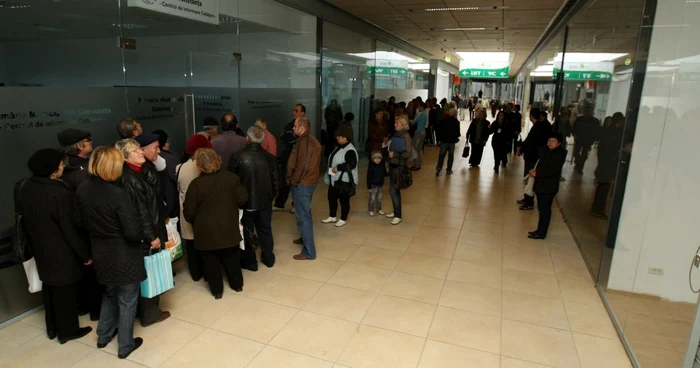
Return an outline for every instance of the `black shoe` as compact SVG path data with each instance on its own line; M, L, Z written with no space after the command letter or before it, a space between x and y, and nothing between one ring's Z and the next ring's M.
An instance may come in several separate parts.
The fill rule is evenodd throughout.
M494 166L494 171L497 175L499 172L499 167L497 166L495 168Z
M216 300L222 299L223 294L222 293L218 293L214 295L214 296Z
M125 354L118 354L118 358L121 359L125 359L132 353L140 347L141 347L143 343L143 339L139 337L135 337L134 340L135 345L133 349L127 353Z
M515 202L518 203L516 204L522 205L526 204L526 200L522 199Z
M192 277L193 282L198 282L202 279L201 275L200 277Z
M96 315L91 314L90 316L90 320L93 321L99 321L99 316L100 318L99 314L94 314Z
M526 211L533 210L535 206L526 204L524 205L522 205L519 209L522 211Z
M534 231L528 232L528 236L529 235L537 234L539 232L536 230Z
M60 344L64 344L72 340L79 339L85 336L91 332L92 331L92 327L84 327L78 329L78 333L76 335L65 338L59 338L59 342Z
M447 175L452 175L453 173L453 171L452 170L448 170L446 171Z
M97 348L101 349L106 347L112 340L112 339L118 335L118 329L115 328L115 330L111 338L110 337L110 341L104 344L102 344L98 342L97 344Z
M270 268L274 267L275 262L274 257L271 261L269 260L263 260L262 262L266 267Z
M303 238L300 237L300 238L293 240L293 243L299 245L303 245Z
M528 238L537 240L541 239L545 239L546 236L538 233L534 233L536 234L532 234L528 235Z
M50 340L54 340L56 337L57 336L55 331L47 331L47 336Z
M436 169L436 171L435 176L439 176L440 173L442 169L440 168Z
M237 292L242 292L243 290L243 288L237 288L239 289L235 289L235 292L239 293Z
M244 265L240 268L248 270L252 272L256 272L258 271L258 267L256 263L255 265Z

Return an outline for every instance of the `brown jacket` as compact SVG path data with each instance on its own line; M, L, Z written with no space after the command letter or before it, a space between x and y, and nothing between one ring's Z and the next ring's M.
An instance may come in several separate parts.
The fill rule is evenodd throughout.
M320 161L322 150L321 145L316 138L307 133L297 139L290 156L287 166L286 180L289 185L295 185L299 184L306 185L316 185L319 178Z

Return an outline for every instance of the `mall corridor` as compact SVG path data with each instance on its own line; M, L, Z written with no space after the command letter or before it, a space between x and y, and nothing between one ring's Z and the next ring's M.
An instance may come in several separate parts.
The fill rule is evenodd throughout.
M621 368L631 366L583 260L561 216L555 215L548 240L528 240L526 234L536 226L537 213L519 211L515 202L522 194L522 161L519 157L498 175L493 174L490 147L485 153L481 169L471 169L461 157L456 158L454 175L435 177L433 169L438 153L436 148L426 148L426 167L415 174L415 184L404 193L404 222L394 227L384 216L369 217L366 212L366 192L358 190L347 225L341 228L319 223L327 211L326 186L316 188L313 207L319 259L312 262L296 262L291 257L300 249L291 242L298 236L293 214L278 211L272 219L278 263L271 269L262 266L256 274L244 270L245 290L239 294L227 288L222 300L213 299L204 281L193 284L184 261L175 262L176 288L162 296L161 308L172 311L172 319L146 329L136 326L135 335L144 337L145 344L125 361L116 359L116 343L97 351L95 333L62 346L45 338L43 311L0 330L0 367L195 367L304 368L329 367L514 368L572 367L593 368ZM82 316L81 325L97 326ZM384 206L391 205L385 196Z

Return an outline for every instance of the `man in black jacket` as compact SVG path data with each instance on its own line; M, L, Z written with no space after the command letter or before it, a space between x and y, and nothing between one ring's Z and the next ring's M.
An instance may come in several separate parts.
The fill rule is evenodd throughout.
M460 130L460 122L456 117L458 113L457 109L454 108L449 110L449 116L442 121L437 133L439 142L441 142L440 147L440 152L436 169L436 176L440 175L446 152L448 155L447 174L450 175L453 173L452 168L454 160L454 154L455 144L458 142L461 135Z
M594 109L592 105L589 104L584 107L584 114L576 119L572 128L572 133L574 137L574 148L575 172L582 174L585 163L588 158L589 153L593 144L598 141L602 122L593 116Z
M541 112L537 107L530 110L530 121L534 124L530 130L526 139L518 150L518 155L523 155L525 163L524 176L527 176L530 171L535 167L539 158L540 149L548 143L548 139L551 132L551 125L546 121L539 121ZM516 203L521 204L520 210L530 210L534 209L534 197L525 194L523 199Z
M229 164L228 169L238 175L242 185L248 190L248 200L242 208L244 210L243 217L245 249L241 257L241 267L253 271L258 270L253 238L253 234L257 233L261 250L261 261L269 268L273 267L275 262L273 235L271 226L272 218L272 202L278 192L280 184L276 161L274 156L264 150L262 146L266 132L258 126L251 126L247 132L247 139L248 145L242 150L235 154Z
M306 116L306 110L305 106L301 104L297 104L293 111L293 120L286 125L284 131L279 138L278 153L277 163L280 177L286 178L287 164L297 138L294 133L294 122L299 118ZM273 207L273 211L283 211L289 196L291 188L286 182L285 180L281 180L278 194ZM292 213L294 212L293 205L292 207Z
M68 158L68 163L65 168L62 180L67 183L70 188L75 191L79 185L90 177L88 170L88 157L93 150L91 133L76 129L71 128L60 132L57 136L59 142L64 152Z
M539 161L536 168L530 170L529 175L535 178L534 191L537 197L539 212L539 219L537 231L529 232L528 237L532 239L545 239L550 225L552 212L551 208L555 197L559 189L560 180L563 165L566 159L567 151L562 146L563 136L559 133L550 133L546 146L541 148L539 154Z

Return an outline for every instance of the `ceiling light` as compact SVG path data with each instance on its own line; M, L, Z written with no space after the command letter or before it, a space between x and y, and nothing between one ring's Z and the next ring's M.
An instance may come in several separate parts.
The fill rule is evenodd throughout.
M487 28L481 27L462 27L460 28L431 28L430 31L482 31L487 30ZM488 30L493 30L492 28L488 28Z
M347 55L355 56L367 59L392 60L401 61L407 61L411 63L416 63L418 60L394 52L380 51L375 52L363 53L350 53Z
M489 6L487 7L449 7L437 8L433 8L423 9L427 12L450 11L477 11L482 10L480 11L491 10L505 10L511 8L507 6Z
M511 62L511 52L456 52L457 55L463 60L483 61L496 62Z

